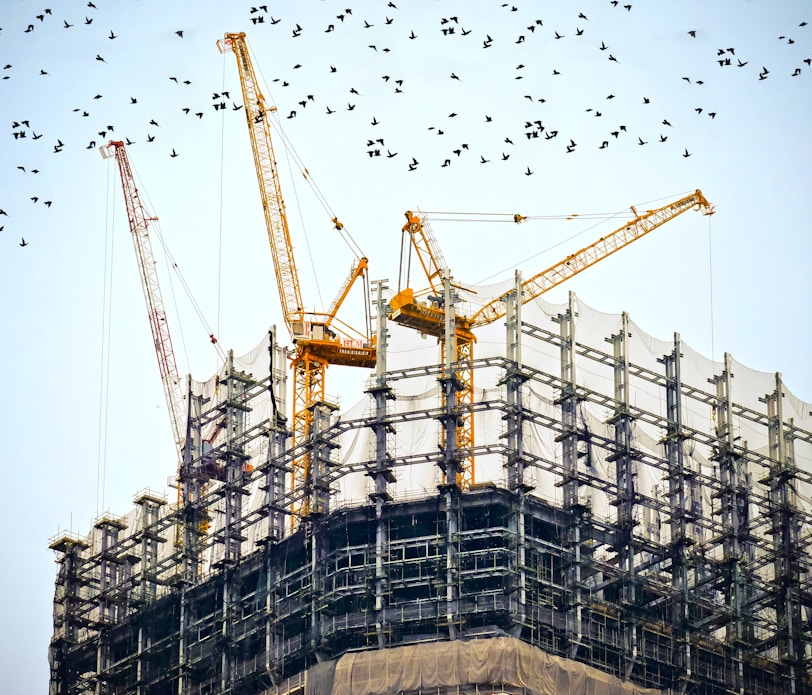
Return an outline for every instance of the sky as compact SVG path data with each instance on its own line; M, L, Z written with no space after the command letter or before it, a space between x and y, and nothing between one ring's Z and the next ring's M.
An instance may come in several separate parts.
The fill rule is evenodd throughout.
M696 351L721 362L725 351L751 369L781 373L789 391L810 403L808 298L812 292L809 190L812 155L812 13L808 2L784 0L656 0L504 3L479 0L279 0L260 5L202 0L66 0L56 3L8 0L0 5L0 351L7 393L0 426L7 479L1 489L0 676L6 693L43 692L48 682L47 652L56 566L48 541L66 530L85 534L101 511L125 514L143 488L164 492L175 471L174 448L115 163L98 150L110 140L124 139L140 192L157 221L153 243L179 370L204 380L220 366L208 334L239 355L253 348L272 324L284 330L233 55L220 53L215 43L227 32L244 31L266 101L276 107L274 142L305 301L315 309L327 307L353 263L353 250L333 228L334 216L369 260L369 277L397 290L401 229L407 209L426 211L455 280L480 285L538 272L624 223L630 211L659 207L699 188L717 210L710 218L690 211L550 293L548 301L565 302L568 290L593 309L626 313L651 336L667 340L676 332ZM350 405L361 391L359 377L336 370L327 387ZM509 221L515 213L529 218L519 226Z

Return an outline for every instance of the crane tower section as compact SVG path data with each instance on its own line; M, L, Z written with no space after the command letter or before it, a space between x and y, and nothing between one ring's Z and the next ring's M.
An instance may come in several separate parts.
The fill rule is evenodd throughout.
M377 362L375 342L368 324L364 330L357 330L335 318L356 280L367 280L367 261L365 257L358 258L331 307L325 312L305 311L277 165L272 145L270 117L275 108L266 106L249 54L244 33L228 33L216 43L221 53L233 52L236 58L253 155L284 319L296 348L291 362L294 373L293 387L292 438L294 447L307 441L313 428L316 406L326 402L325 377L327 367L331 364L365 368L373 368ZM305 490L301 503L297 503L290 511L295 516L308 516L319 504L310 502L311 478L311 462L305 455L292 463L291 488ZM369 291L367 287L365 294L367 325L369 321ZM334 228L341 230L343 225L333 217Z
M180 462L185 439L185 428L182 424L185 420L184 398L160 287L156 261L153 254L149 229L150 223L157 222L157 218L148 211L141 199L123 141L111 141L105 146L99 147L103 158L115 158L119 169L130 229L135 249L140 278L147 307L148 317L165 396L169 412L174 439Z
M410 237L411 245L430 286L425 290L416 292L410 287L401 287L390 303L389 316L394 322L438 339L444 355L448 352L446 322L447 310L440 280L447 273L438 243L425 217L408 210L402 232ZM531 301L630 244L662 225L691 209L701 210L705 215L713 214L714 209L699 189L660 208L640 213L631 206L634 218L612 232L521 283L521 304ZM455 345L450 350L458 385L455 400L465 412L455 433L457 447L463 451L471 451L474 445L474 423L470 406L474 403L472 361L475 338L474 329L491 323L506 315L506 297L496 297L470 316L455 312L452 338ZM460 487L466 488L475 482L474 456L468 456L455 480ZM525 216L517 215L513 219L518 223L525 220ZM402 259L402 268L411 265ZM410 282L406 273L405 284Z

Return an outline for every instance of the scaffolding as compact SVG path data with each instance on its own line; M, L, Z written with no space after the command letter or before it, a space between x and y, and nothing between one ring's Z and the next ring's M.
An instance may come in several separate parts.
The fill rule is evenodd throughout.
M812 423L808 406L789 394L779 374L752 373L726 354L720 363L700 358L675 335L670 342L647 337L627 316L601 315L570 296L566 305L521 304L518 279L507 294L506 324L480 340L479 358L462 364L421 359L437 350L399 349L407 333L386 324L386 285L376 284L378 362L361 403L343 412L333 403L317 403L309 439L291 448L285 408L287 351L270 331L259 348L239 360L232 355L212 381L189 385L187 434L177 504L149 491L139 493L127 517L102 516L86 537L61 536L51 542L58 564L50 658L50 695L109 694L123 695L340 692L339 673L352 655L375 653L393 659L397 649L500 640L521 643L531 659L552 658L612 677L617 692L780 694L812 692L812 599L808 545L812 499ZM548 692L539 685L503 673L451 684L435 673L393 693ZM478 439L463 451L455 443L462 408L474 410ZM462 369L473 369L479 386L473 403L454 399ZM464 490L455 483L461 460L476 459L479 482ZM310 477L300 489L289 489L292 462L308 456ZM390 692L384 675L364 692Z

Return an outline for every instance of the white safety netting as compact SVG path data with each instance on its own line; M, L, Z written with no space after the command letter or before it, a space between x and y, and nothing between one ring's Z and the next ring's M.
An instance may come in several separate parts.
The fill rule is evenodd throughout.
M423 455L423 460L395 468L396 482L388 487L395 501L435 495L443 476L436 462L441 440L440 422L428 413L442 404L436 372L430 369L441 360L438 342L390 322L386 369L393 374L417 368L408 378L394 378L388 383L396 397L387 406L389 415L427 411L427 416L399 421L387 444L391 457ZM756 455L747 472L755 494L749 516L755 520L764 509L768 488L755 484L769 472L758 456L771 456L765 398L780 388L784 431L812 432L812 406L795 397L773 374L753 370L730 358L731 401L738 407L733 417L735 443ZM710 382L725 370L724 362L703 357L681 341L682 424L687 436L683 451L685 467L698 475L689 485L686 504L694 514L710 519L714 508L710 490L696 481L719 478L711 444L716 426L711 400L716 387ZM372 371L335 367L328 370L328 392L338 388L357 397L336 414L336 421L355 424L344 429L334 456L344 474L334 480L330 508L366 503L373 484L363 465L374 459L374 432L363 422L374 415L374 401L362 391L371 383ZM562 444L556 440L557 430L543 423L560 422L559 389L544 379L531 379L523 385L523 406L540 417L524 426L523 447L538 464L525 471L534 495L554 504L561 504ZM523 335L521 354L523 366L558 380L561 376L561 349L554 338L560 332L558 319L570 306L537 299L522 307L522 322L549 332L554 336ZM663 460L667 394L660 381L631 377L630 406L647 417L632 418L633 446L644 454ZM665 544L669 539L666 473L659 467L643 463L636 466L635 487L642 502L635 509L638 532ZM615 466L604 443L613 441L612 408L587 398L578 404L578 426L595 437L579 464L594 479L615 482ZM599 312L571 296L576 344L611 356L610 337L622 332L623 316ZM627 324L627 359L644 373L664 377L663 357L674 353L675 341L651 337L629 317ZM612 403L615 388L612 363L576 350L575 379L580 390L605 396L604 403ZM801 519L807 517L812 507L812 489L804 479L812 469L812 447L806 435L794 438L789 456L803 473L795 489ZM233 368L261 381L269 376L271 341L267 334L252 352L233 358ZM475 402L505 399L504 371L496 366L476 369L474 386ZM474 358L505 356L506 331L502 320L478 329ZM498 443L506 432L501 410L479 411L474 418L475 445ZM616 513L609 487L593 484L581 487L582 502L590 506L594 515L611 521ZM273 412L268 389L254 392L241 425L246 430L267 424ZM192 381L192 394L205 398L209 409L226 399L226 366L206 381ZM487 454L476 459L476 482L507 483L503 455ZM472 314L483 300L511 290L511 283L460 291L464 301L459 310ZM266 502L262 476L248 474L245 518ZM268 460L268 437L255 437L245 444L250 468L257 469ZM263 520L246 526L243 552L251 552L268 528ZM214 503L209 538L217 538L225 522L222 496ZM222 546L209 542L204 562L207 567L221 558ZM139 532L138 508L128 515L123 535ZM702 523L688 529L700 543L708 539ZM176 550L171 537L158 548L162 558ZM160 509L164 515L176 509L175 498ZM209 431L214 443L227 433ZM805 522L798 535L804 539L810 531ZM755 532L764 536L770 529L763 523Z

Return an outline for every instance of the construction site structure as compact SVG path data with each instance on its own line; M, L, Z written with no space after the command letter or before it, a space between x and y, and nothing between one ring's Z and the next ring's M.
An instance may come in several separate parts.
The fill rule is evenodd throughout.
M293 446L308 439L322 412L334 406L327 402L325 382L328 365L341 365L368 369L375 366L376 356L375 339L371 336L367 260L361 252L331 306L326 312L307 311L303 300L280 179L271 136L271 118L277 110L266 105L248 50L245 33L228 33L216 43L221 53L233 53L237 65L250 140L284 321L296 346L290 362L294 373L292 420ZM357 279L363 279L366 326L359 330L335 319ZM310 487L312 467L318 465L302 449L303 455L292 462L292 488ZM313 499L317 506L311 507L311 495L306 495L297 514L320 513L320 495ZM343 225L334 215L331 221L336 231L343 232Z
M463 451L472 449L475 438L472 404L474 397L474 371L471 365L474 355L475 329L505 317L507 303L501 295L476 308L465 310L460 297L448 297L443 285L444 277L450 274L426 216L406 211L407 221L402 230L410 242L402 241L398 292L390 302L390 320L436 338L441 344L441 361L447 365L446 398L460 404L464 413L447 434L455 437L458 449ZM699 189L659 208L640 213L632 206L633 218L618 228L521 283L521 302L529 302L560 285L689 210L699 210L705 215L712 215L715 210ZM476 482L475 457L470 455L448 473L450 480L466 489ZM404 254L404 248L413 250L429 284L425 290L417 292L410 286L411 253ZM512 221L519 223L526 221L527 217L515 213ZM404 276L406 288L400 286ZM446 343L446 334L452 339Z
M358 404L316 412L308 438L292 444L284 416L288 353L272 329L257 348L241 358L230 354L222 369L205 383L189 379L183 472L193 493L176 503L151 490L136 494L134 509L123 516L101 515L86 535L61 534L50 542L57 561L50 695L373 694L597 693L801 694L812 692L812 600L809 547L812 495L812 418L809 405L793 396L778 373L756 372L726 354L720 362L700 356L680 339L655 340L626 315L602 314L570 295L566 303L524 302L521 276L504 288L504 321L480 327L474 395L465 405L442 398L446 365L437 361L436 344L388 320L391 295L383 280L374 284L377 359ZM446 433L448 422L470 414L476 419L476 438L465 452ZM452 462L475 457L479 481L466 489L446 481ZM292 463L305 453L313 463L311 487L289 487ZM306 494L318 499L319 512L286 522ZM212 422L225 423L211 442L204 441ZM678 302L677 287L663 283L662 294ZM199 533L203 513L212 518L208 533ZM184 528L184 544L172 542L176 526Z

